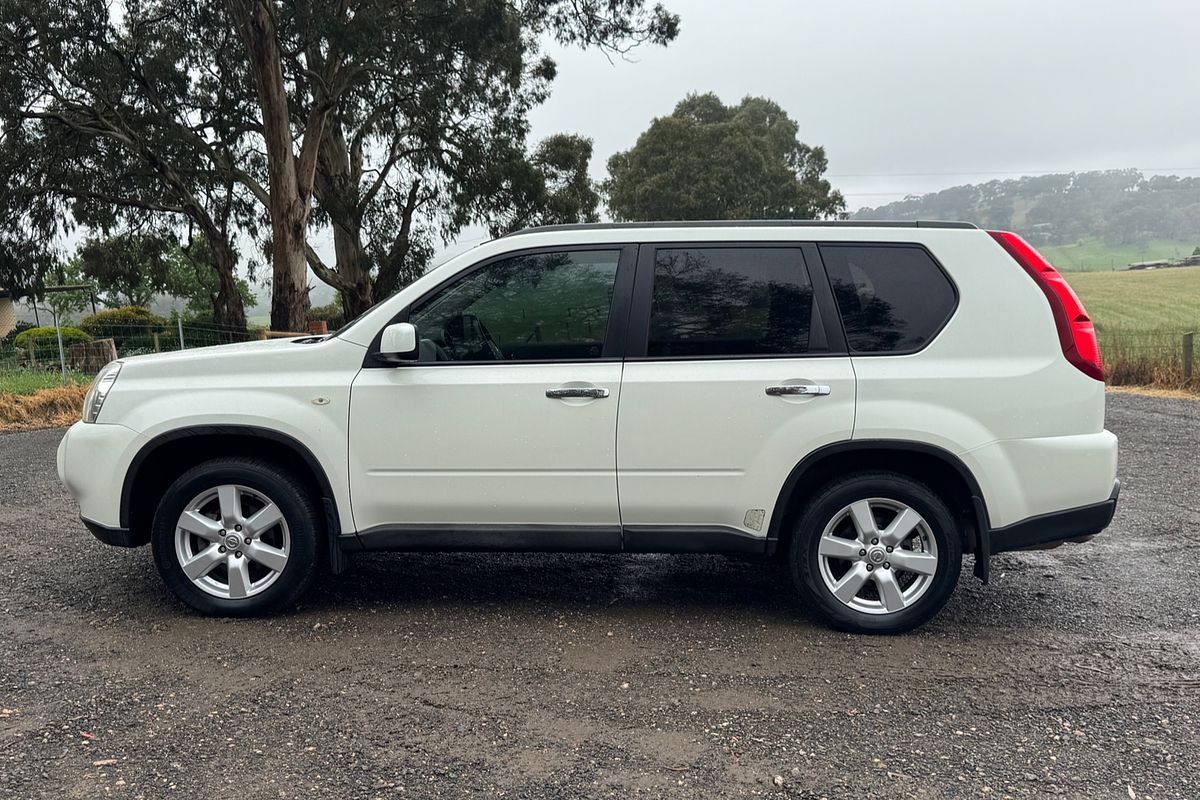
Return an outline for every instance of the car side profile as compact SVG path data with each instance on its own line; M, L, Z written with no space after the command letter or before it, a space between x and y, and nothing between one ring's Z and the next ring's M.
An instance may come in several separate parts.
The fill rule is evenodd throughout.
M888 633L910 630L935 616L954 591L965 552L985 583L992 553L1086 540L1109 525L1117 503L1117 439L1104 428L1104 378L1094 332L1083 306L1055 270L1020 237L960 223L705 222L558 226L528 230L487 242L430 272L333 335L248 343L121 359L102 369L58 451L59 475L79 504L83 523L101 541L118 546L150 545L165 583L184 603L208 615L255 615L295 604L318 570L342 571L349 553L378 550L482 550L743 554L787 563L803 604L840 630Z

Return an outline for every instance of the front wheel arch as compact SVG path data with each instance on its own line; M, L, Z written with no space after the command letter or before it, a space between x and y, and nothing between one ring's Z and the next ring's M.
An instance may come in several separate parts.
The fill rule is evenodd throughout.
M205 461L228 457L253 457L275 462L297 474L321 500L325 526L330 542L335 544L341 529L336 497L324 468L309 448L291 436L271 429L244 425L203 425L176 429L157 435L143 446L131 461L122 486L120 506L120 526L129 530L132 540L138 545L149 544L155 506L148 498L158 498L173 481L189 469Z

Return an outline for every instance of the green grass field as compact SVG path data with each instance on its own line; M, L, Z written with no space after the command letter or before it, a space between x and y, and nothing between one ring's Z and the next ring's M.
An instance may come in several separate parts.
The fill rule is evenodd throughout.
M1200 384L1194 376L1190 382L1183 378L1182 337L1186 331L1200 331L1200 266L1146 271L1071 273L1064 275L1078 294L1096 325L1107 381L1114 385L1139 385L1166 388L1200 390Z
M1200 267L1186 267L1141 271L1077 273L1066 274L1065 278L1080 297L1100 331L1175 331L1200 330Z
M1090 240L1070 245L1039 245L1038 250L1061 272L1124 270L1129 263L1183 257L1191 254L1200 241L1190 242L1175 240L1155 240L1139 245L1108 245L1098 240Z
M0 393L5 393L17 395L30 395L41 389L58 387L62 385L62 377L60 372L56 370L51 371L38 369L0 367ZM91 377L78 373L68 372L68 382L77 384L90 382Z

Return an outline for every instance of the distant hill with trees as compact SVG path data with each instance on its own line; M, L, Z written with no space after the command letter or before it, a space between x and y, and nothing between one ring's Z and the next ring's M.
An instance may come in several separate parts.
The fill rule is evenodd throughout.
M1061 266L1092 269L1124 266L1127 261L1184 255L1200 244L1200 177L1146 176L1134 169L1041 175L959 186L855 212L852 219L939 219L970 221L983 227L1015 230L1036 246L1051 248L1069 261L1078 259L1079 263Z

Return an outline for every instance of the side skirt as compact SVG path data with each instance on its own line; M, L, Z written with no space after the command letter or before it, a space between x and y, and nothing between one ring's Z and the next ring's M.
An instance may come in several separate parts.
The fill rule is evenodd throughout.
M428 524L401 524L380 526L338 537L342 549L349 551L463 551L645 553L716 553L761 555L767 552L767 538L753 536L734 528L719 526L659 526L655 525L607 526Z

